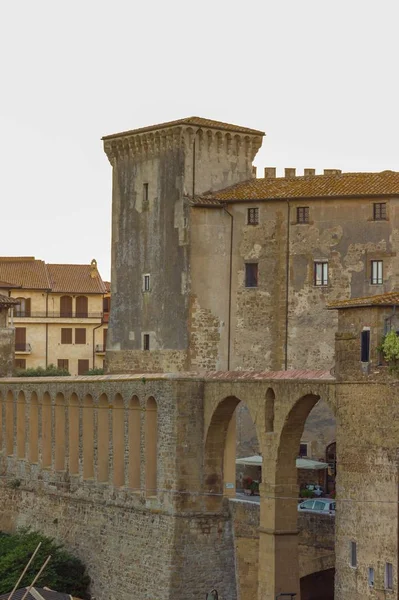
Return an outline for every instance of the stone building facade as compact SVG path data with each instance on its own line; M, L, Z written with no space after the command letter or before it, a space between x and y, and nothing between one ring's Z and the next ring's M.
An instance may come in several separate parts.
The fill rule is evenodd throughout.
M4 280L2 284L6 294L19 300L8 316L8 326L12 328L15 335L15 349L14 366L18 369L45 367L52 364L68 371L73 375L83 374L92 368L103 368L108 322L108 312L104 311L104 307L109 311L109 292L98 271L95 259L89 265L49 264L31 257L0 257L0 279Z
M399 242L399 173L387 171L380 173L342 173L337 170L325 170L322 176L308 168L303 176L296 176L295 169L286 169L285 177L275 178L275 169L267 168L263 179L254 177L252 161L261 143L263 132L193 117L183 120L105 137L104 148L113 167L113 307L111 313L112 332L107 355L108 370L113 373L139 370L166 371L252 370L332 367L336 317L324 310L327 304L336 300L381 293L395 289L399 275L399 263L396 256Z

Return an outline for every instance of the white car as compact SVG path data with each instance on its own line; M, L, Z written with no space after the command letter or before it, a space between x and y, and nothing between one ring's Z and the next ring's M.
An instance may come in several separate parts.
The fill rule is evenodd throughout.
M325 514L335 516L336 503L334 499L326 498L318 498L314 499L310 499L303 502L298 505L298 512L309 512L319 514Z

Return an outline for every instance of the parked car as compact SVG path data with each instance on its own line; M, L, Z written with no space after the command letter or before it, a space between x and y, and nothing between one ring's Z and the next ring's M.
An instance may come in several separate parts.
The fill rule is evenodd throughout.
M315 499L312 499L301 502L298 506L298 512L310 512L318 514L325 514L335 516L336 503L335 499L325 498L319 498Z

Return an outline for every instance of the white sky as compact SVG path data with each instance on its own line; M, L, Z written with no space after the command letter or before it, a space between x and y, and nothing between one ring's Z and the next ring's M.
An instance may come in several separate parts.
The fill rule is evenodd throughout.
M0 255L32 255L50 262L88 263L95 256L104 279L109 278L110 254L111 168L102 149L101 135L194 115L221 120L266 131L267 136L255 162L263 173L263 166L277 166L280 175L284 167L315 167L319 173L324 168L340 168L344 171L398 169L398 27L399 5L395 1L341 0L302 0L202 1L195 4L186 0L155 1L91 0L0 0L0 97L1 159L0 184L1 214Z

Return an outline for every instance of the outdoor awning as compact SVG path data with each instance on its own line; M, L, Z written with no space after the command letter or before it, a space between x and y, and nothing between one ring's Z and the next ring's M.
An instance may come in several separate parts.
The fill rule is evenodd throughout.
M328 463L326 463L306 458L296 458L296 468L301 469L316 470L325 469L328 467ZM236 459L236 464L242 465L253 466L262 466L262 457L259 455L255 455L253 456Z

